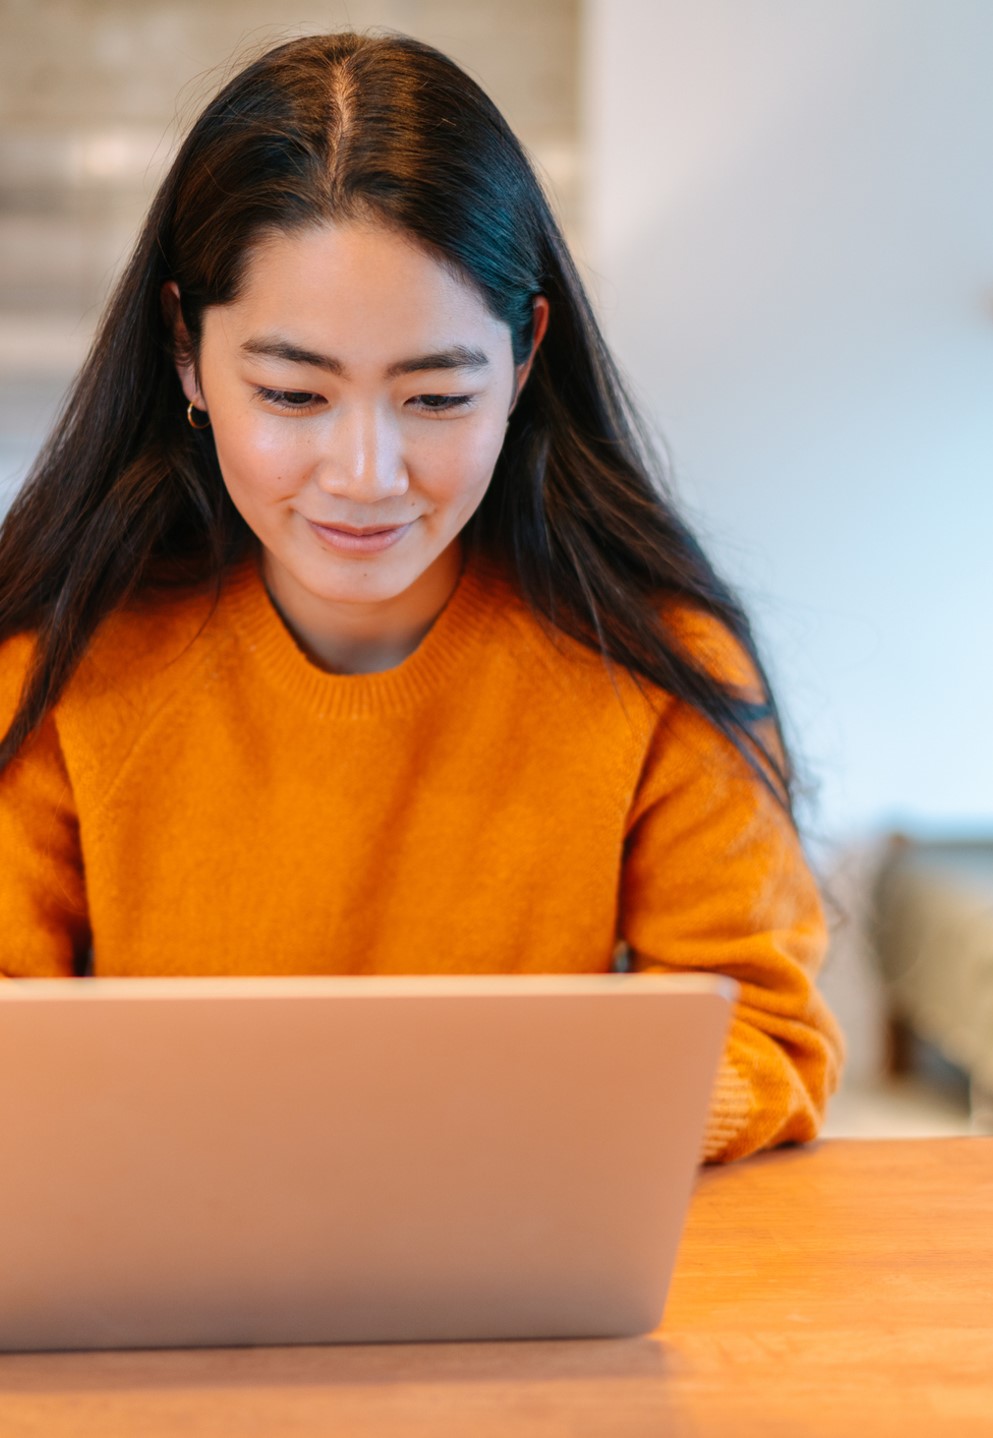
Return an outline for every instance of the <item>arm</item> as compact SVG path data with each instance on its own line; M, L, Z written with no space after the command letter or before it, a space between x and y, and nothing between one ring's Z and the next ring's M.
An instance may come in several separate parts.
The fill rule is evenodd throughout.
M69 976L78 971L90 944L78 827L73 797L53 718L51 714L0 777L0 977ZM23 666L11 666L11 645L2 656L0 718L5 730L13 711Z
M702 971L730 975L740 983L740 995L714 1092L704 1151L706 1160L727 1160L780 1143L814 1138L837 1078L842 1051L841 1034L812 983L826 946L825 926L816 888L789 817L736 751L697 713L672 701L658 723L629 822L621 891L621 934L641 971Z

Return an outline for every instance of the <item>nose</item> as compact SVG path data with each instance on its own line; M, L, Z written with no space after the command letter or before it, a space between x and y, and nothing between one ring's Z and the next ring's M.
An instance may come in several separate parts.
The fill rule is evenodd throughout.
M326 492L345 497L357 504L372 503L405 493L409 485L398 426L389 415L371 405L355 405L343 406L336 414L323 439L321 456L317 468L317 482Z

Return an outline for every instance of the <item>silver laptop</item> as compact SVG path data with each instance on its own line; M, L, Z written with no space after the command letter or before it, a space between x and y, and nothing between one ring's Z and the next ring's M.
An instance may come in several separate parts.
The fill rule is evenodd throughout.
M42 980L0 983L0 1350L622 1336L648 1331L659 1324L701 1149L708 1102L735 992L730 979L613 975L590 977Z

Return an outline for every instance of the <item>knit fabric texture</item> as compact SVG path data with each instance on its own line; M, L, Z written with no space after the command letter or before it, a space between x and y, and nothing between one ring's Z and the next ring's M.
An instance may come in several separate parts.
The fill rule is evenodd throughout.
M328 674L303 654L272 605L254 563L232 573L216 605L200 594L136 605L107 619L54 710L0 779L0 973L16 976L380 974L591 973L608 971L620 940L640 971L721 973L739 981L739 998L712 1102L704 1157L723 1160L816 1134L837 1076L841 1037L813 984L826 936L817 890L787 815L734 749L691 707L643 684L536 619L496 570L475 562L418 648L399 667L373 675ZM685 621L685 636L715 670L744 683L749 673L737 646L711 621ZM0 725L12 717L33 647L27 635L0 647Z

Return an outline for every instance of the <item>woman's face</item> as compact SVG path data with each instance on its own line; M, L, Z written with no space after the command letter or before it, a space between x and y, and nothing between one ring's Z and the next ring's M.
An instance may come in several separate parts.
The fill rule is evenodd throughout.
M504 439L509 413L531 365L514 366L508 327L493 317L476 291L399 234L371 224L346 224L274 236L254 249L238 300L205 311L199 362L178 365L184 391L209 417L222 475L236 507L262 544L266 582L287 623L316 655L334 665L336 638L353 634L408 653L448 599L460 570L458 535L483 498ZM540 341L548 303L537 300L535 333Z

